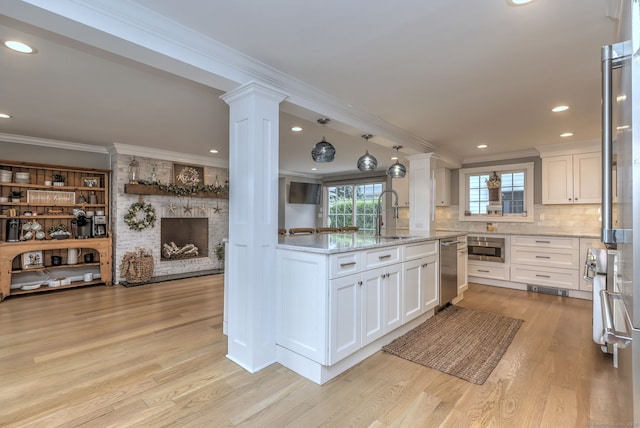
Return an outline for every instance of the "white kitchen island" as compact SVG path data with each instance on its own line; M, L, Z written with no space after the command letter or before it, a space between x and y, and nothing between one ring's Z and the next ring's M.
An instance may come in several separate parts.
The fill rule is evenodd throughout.
M458 232L437 232L429 235L393 237L377 237L366 233L344 234L321 234L306 236L281 237L277 246L277 323L276 342L278 363L319 384L324 383L378 351L386 344L409 331L433 315L439 303L439 261L438 257L439 239L465 235Z

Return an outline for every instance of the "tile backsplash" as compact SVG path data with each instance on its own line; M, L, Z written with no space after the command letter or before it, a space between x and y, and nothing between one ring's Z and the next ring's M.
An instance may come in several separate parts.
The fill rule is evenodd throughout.
M601 227L599 211L600 204L562 205L543 205L539 204L534 206L535 222L529 223L491 222L495 227L494 233L529 233L570 234L592 236L599 236ZM448 207L436 207L436 228L441 229L477 232L486 232L486 222L459 222L459 205L453 205Z

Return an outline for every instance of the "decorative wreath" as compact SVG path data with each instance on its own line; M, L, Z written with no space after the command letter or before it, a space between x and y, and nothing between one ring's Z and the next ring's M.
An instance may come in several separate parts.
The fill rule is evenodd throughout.
M143 202L136 202L131 205L124 217L124 220L131 230L140 231L149 228L153 228L156 222L155 211L151 204ZM141 210L144 214L144 218L140 218L138 215Z

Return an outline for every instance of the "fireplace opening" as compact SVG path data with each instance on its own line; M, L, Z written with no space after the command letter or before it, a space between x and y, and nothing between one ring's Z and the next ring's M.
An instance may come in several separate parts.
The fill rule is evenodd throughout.
M208 257L208 218L161 218L161 261L177 260L191 258Z

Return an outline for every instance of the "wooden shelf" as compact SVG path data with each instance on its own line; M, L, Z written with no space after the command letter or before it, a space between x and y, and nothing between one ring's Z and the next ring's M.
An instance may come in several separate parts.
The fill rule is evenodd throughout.
M43 285L36 289L31 290L11 289L11 295L16 295L34 293L45 291L53 291L58 290L78 287L82 287L90 285L105 284L101 279L97 280L85 282L86 281L80 281L72 282L71 284L57 287L48 287L47 285Z
M94 262L90 263L85 263L69 264L57 265L55 266L51 265L39 267L35 267L23 269L13 270L11 274L17 274L34 272L39 271L48 270L76 268L81 268L93 266L100 266L100 262Z
M41 184L26 184L10 182L0 182L0 187L17 187L22 188L42 190L59 191L63 190L68 191L106 191L106 189L102 187L94 187L72 186L48 186Z
M125 193L129 194L146 195L175 196L173 197L188 197L228 199L228 194L220 194L213 192L199 192L192 194L180 195L174 194L176 193L161 190L157 185L135 184L125 184Z

